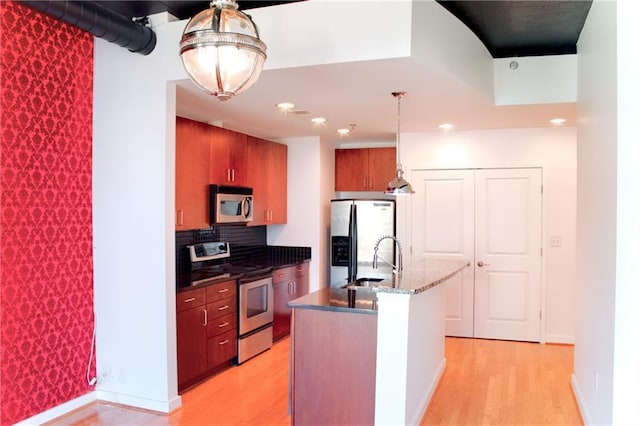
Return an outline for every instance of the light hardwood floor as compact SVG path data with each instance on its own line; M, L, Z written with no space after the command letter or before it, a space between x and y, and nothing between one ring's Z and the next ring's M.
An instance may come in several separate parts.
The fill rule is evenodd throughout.
M447 366L421 424L426 425L582 425L582 420L571 389L570 379L573 369L573 346L477 339L447 338L445 348Z
M571 425L582 423L570 386L570 375L573 369L573 346L470 339L446 338L447 368L421 424L474 425ZM168 416L104 403L94 403L50 423L54 425L92 426L97 425L289 425L288 405L289 357L289 340L285 338L268 351L240 366L228 369L182 395L183 406Z

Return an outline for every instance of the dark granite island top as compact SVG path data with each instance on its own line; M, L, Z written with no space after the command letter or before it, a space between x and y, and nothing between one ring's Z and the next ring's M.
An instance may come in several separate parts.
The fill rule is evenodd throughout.
M443 283L469 265L469 261L449 260L424 260L415 263L398 275L387 276L389 275L367 276L369 277L383 280L366 286L353 286L356 292L355 297L355 302L351 308L348 299L349 295L347 288L324 288L289 302L289 306L293 308L300 308L330 310L347 312L375 314L377 310L377 293L417 294Z

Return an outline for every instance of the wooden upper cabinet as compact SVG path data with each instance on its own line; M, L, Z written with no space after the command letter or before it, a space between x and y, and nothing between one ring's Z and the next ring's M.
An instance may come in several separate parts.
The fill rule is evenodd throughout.
M246 157L247 153L247 136L244 134L214 126L209 126L211 134L210 145L210 183L225 185L244 186L248 183Z
M368 149L335 149L335 191L362 191L366 190L368 181Z
M269 206L271 211L269 218L271 224L287 224L287 146L283 144L271 143L269 155L269 161L275 166L270 170L269 183L269 198L270 202Z
M254 211L253 219L249 224L250 226L276 224L284 224L287 220L287 146L285 145L250 136L247 136L247 163L248 186L253 187Z
M361 149L335 149L335 191L383 191L386 189L388 182L394 178L396 166L396 152L395 148L365 148Z
M208 189L210 173L209 166L210 138L209 133L211 126L198 122L179 117L176 118L176 230L184 230L205 228L209 226L208 199Z
M369 151L368 165L370 188L371 191L385 191L389 182L395 177L396 171L396 148L370 148Z
M252 187L254 191L254 219L249 225L285 224L287 220L287 146L185 118L176 117L176 230L201 229L209 227L209 185L214 184Z

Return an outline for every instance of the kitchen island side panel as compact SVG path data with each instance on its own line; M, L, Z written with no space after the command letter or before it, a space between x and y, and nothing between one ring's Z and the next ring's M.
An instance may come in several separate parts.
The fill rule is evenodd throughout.
M374 424L375 404L377 328L377 315L294 308L292 351L293 390L292 423L296 425L326 424L337 425Z

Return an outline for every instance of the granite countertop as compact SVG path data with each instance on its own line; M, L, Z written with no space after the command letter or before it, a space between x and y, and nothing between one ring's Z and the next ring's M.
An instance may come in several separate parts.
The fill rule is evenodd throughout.
M178 293L220 283L223 282L232 280L234 281L242 277L245 273L239 272L228 273L228 276L207 280L197 284L193 284L191 280L192 276L190 272L186 272L178 277L176 291ZM266 268L270 267L273 270L289 267L304 263L309 263L311 259L304 259L294 260L288 259L284 260L280 259L258 258L251 258L253 259L248 263L264 265L265 266L260 266Z
M416 294L423 292L444 282L462 270L466 267L470 266L470 262L465 260L443 260L425 259L412 264L401 273L397 275L393 275L373 287L373 291L389 293Z
M377 314L377 292L404 294L417 294L423 292L444 282L471 264L467 261L457 260L423 260L413 264L398 275L390 275L366 276L370 278L383 279L366 286L349 286L353 291L351 305L349 301L349 289L337 287L324 288L289 302L288 305L293 308L303 308L360 313Z
M303 296L288 303L288 306L295 308L304 308L355 313L373 314L377 314L377 307L376 303L377 297L375 293L371 291L355 291L353 303L350 308L349 299L349 291L345 288L326 287L314 292Z

